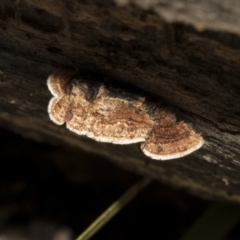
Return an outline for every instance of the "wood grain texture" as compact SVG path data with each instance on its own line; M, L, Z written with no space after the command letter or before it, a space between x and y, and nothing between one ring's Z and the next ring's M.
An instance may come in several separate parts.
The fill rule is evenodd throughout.
M157 14L131 6L120 8L111 1L70 1L44 0L40 2L36 0L10 1L1 1L0 37L0 126L36 140L57 144L73 145L80 148L106 157L116 164L130 170L176 186L184 188L201 196L212 198L222 198L240 202L240 80L240 37L230 33L206 31L200 32L191 27L180 24L169 24L161 20ZM167 107L176 114L178 120L183 120L191 124L196 131L201 133L206 142L203 148L185 158L167 162L154 161L144 156L141 152L139 144L123 146L100 143L72 133L63 126L59 127L50 121L47 112L47 106L51 96L46 84L47 77L57 70L67 68L91 71L97 75L103 74L112 81L127 83L150 94L162 105Z

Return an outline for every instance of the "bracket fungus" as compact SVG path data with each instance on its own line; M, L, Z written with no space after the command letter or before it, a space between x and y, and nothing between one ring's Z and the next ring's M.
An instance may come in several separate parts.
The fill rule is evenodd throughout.
M55 123L59 125L66 123L66 127L70 130L80 135L84 135L101 142L107 142L117 144L128 144L141 142L141 148L145 155L157 160L168 160L182 157L189 154L198 149L203 145L204 141L200 134L196 133L191 126L184 122L177 122L174 115L158 107L152 103L150 105L144 97L130 94L118 88L109 87L105 84L85 79L84 77L77 77L71 74L57 73L49 76L47 80L47 86L54 97L50 101L48 107L49 118Z

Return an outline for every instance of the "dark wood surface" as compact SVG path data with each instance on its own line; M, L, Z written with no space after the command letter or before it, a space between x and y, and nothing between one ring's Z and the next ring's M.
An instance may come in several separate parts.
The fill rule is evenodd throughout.
M121 8L110 1L56 1L29 1L1 1L0 12L0 126L35 140L55 144L70 145L105 157L119 166L190 191L200 196L240 201L240 54L240 38L232 33L207 30L200 32L193 27L178 23L172 24L164 22L156 13L129 6ZM195 130L201 133L206 142L203 148L184 158L165 162L151 160L142 154L138 144L123 146L96 142L68 131L64 126L57 126L48 119L47 108L51 95L46 86L46 78L57 69L91 70L97 76L100 72L113 81L127 83L144 91L177 115L178 120L183 120L191 124Z

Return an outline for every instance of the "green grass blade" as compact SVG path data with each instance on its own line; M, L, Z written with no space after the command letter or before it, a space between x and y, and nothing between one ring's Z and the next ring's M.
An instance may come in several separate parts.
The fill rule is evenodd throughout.
M150 183L151 180L147 178L144 178L131 187L131 188L116 201L109 207L91 224L76 240L85 240L89 239L100 229L114 216L128 203L146 186Z

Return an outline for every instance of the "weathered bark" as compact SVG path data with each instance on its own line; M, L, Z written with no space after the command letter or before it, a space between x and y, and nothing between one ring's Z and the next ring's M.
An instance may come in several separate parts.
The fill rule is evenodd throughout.
M239 36L224 32L218 33L210 31L201 32L180 24L170 24L163 21L157 14L131 6L122 8L109 1L64 1L60 4L58 0L48 1L7 1L1 1L0 39L0 125L27 137L54 144L69 144L106 157L111 161L123 167L139 173L189 190L201 196L240 201L240 101L240 68L240 43ZM87 69L98 75L99 71L112 81L125 82L144 90L175 112L178 119L190 123L196 131L201 132L206 142L202 149L184 158L165 162L151 160L142 154L138 144L122 146L102 143L71 133L63 126L57 126L50 121L47 112L47 104L51 97L46 85L46 78L54 71L67 68Z

